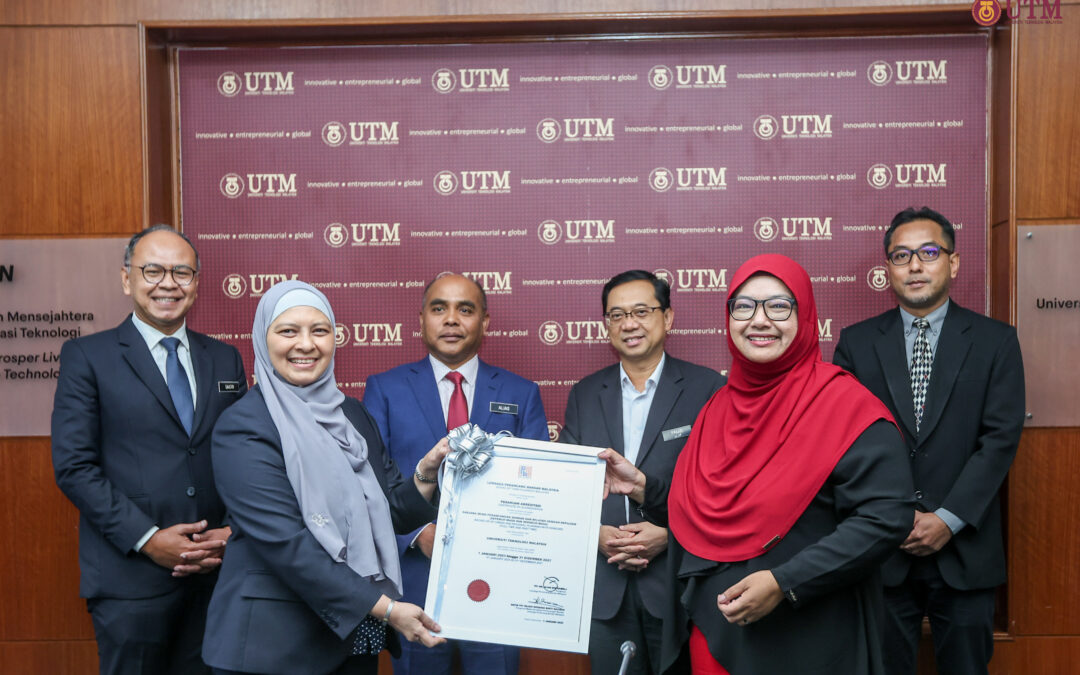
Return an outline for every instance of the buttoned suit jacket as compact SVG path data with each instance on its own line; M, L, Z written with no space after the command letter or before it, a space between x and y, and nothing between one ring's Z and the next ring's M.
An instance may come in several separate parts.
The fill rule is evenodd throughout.
M851 372L888 407L899 424L907 445L915 490L916 509L929 513L943 507L967 523L933 558L944 581L952 588L964 590L991 588L1007 580L998 492L1014 459L1024 419L1024 373L1015 328L966 309L951 301L943 324L935 352L920 431L916 434L911 386L900 310L894 309L844 329L840 335L833 362ZM903 583L914 557L899 550L883 565L883 580L888 587Z
M419 461L448 432L430 359L426 356L422 359L369 377L365 384L364 404L375 420L391 456L405 472L411 473ZM545 441L549 439L547 423L537 384L506 370L490 365L480 359L469 420L490 434L505 430L518 437ZM417 534L416 530L398 537L404 587L404 598L423 607L426 597L430 560L411 545ZM517 406L516 414L492 411L492 403L509 403Z
M676 460L702 407L727 380L717 372L667 355L647 418L635 465L647 476L645 504L651 505L647 513L639 511L631 501L629 522L640 522L647 519L658 524L667 523L666 504ZM617 363L588 376L573 386L569 395L561 441L588 446L610 447L624 455L621 373ZM636 574L642 602L651 614L657 617L666 616L670 588L665 579L667 551L662 552L641 572L620 571L598 551L593 604L593 619L611 619L619 609L631 574ZM611 495L602 504L601 524L617 527L627 523L625 496ZM675 437L665 437L664 431L683 430Z
M347 638L384 593L367 578L360 576L344 563L335 562L307 527L286 471L279 433L258 386L222 415L213 433L213 461L218 488L227 509L232 535L208 611L202 656L208 665L229 670L288 675L313 675L331 672L349 657L352 645ZM346 398L342 406L347 418L367 443L369 462L388 500L394 531L405 531L433 518L437 509L421 497L410 476L402 476L385 451L373 419L356 399ZM399 653L398 636L391 629L389 647L393 654Z

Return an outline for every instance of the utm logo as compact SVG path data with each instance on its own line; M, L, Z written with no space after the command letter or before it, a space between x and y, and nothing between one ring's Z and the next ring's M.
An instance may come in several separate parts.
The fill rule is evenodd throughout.
M762 140L770 140L777 134L779 127L775 118L770 115L763 115L758 117L755 121L753 130L756 136Z
M346 325L339 323L335 323L335 329L334 333L335 339L335 345L338 347L343 347L349 342L349 331Z
M339 223L332 223L324 229L324 241L330 246L336 248L340 248L347 242L348 238L347 230L343 224Z
M675 291L680 292L684 291L703 292L724 292L728 291L727 274L727 269L700 268L702 269L680 269L676 270L675 282L672 286Z
M462 275L473 280L482 287L487 294L512 294L512 284L511 279L512 271L507 271L503 272L463 272Z
M819 342L833 342L833 336L831 331L832 319L819 319L817 320L818 334Z
M394 145L399 144L398 121L387 122L383 121L362 121L360 122L349 122L349 131L348 138L350 146L371 146Z
M436 71L432 77L432 87L439 93L446 94L454 91L457 85L457 80L455 74L451 70L443 68Z
M887 165L881 164L876 164L871 166L867 173L867 180L870 185L876 189L883 189L887 187L891 184L893 176L891 171Z
M832 241L831 224L831 217L822 218L818 217L782 217L782 241Z
M247 178L248 197L297 197L296 174L272 173L248 173Z
M650 186L654 191L661 192L665 192L671 188L673 184L672 172L668 168L658 167L650 172L649 181Z
M233 199L240 197L244 192L244 181L238 174L230 173L222 177L219 183L220 190L224 196Z
M887 269L883 266L874 266L869 270L866 278L867 282L871 289L878 292L883 291L888 287L889 283Z
M755 222L753 230L755 235L760 241L768 243L775 239L779 232L779 228L775 219L768 217L762 217Z
M943 59L938 61L926 60L914 60L896 61L896 84L947 84L946 72L947 60Z
M234 72L228 71L221 74L217 82L218 91L225 97L234 97L242 91L246 95L294 95L293 71L284 72L280 71L256 71L244 72L242 77Z
M510 171L493 171L489 170L477 171L461 171L461 194L508 194L510 190Z
M228 71L221 74L217 81L217 88L220 94L227 97L234 97L240 92L241 84L241 78L236 72Z
M538 138L545 143L552 143L558 140L562 134L562 130L557 120L550 118L546 118L538 124L536 131Z
M328 146L335 147L342 145L346 138L346 131L343 123L332 121L325 124L322 130L322 139Z
M554 321L549 321L542 323L538 334L544 344L551 346L555 345L561 342L563 338L563 330L559 323Z
M452 171L440 171L435 177L433 184L436 192L444 196L452 195L457 189L459 183L457 177Z
M447 94L457 90L463 93L476 93L509 92L509 68L459 68L456 74L450 69L443 68L436 71L432 77L432 86L438 93Z
M886 61L876 61L871 63L867 71L867 76L870 82L876 86L886 86L893 78L892 68Z
M247 285L243 277L237 274L230 274L223 279L222 289L226 296L232 299L237 299L243 296L247 289Z
M554 220L546 220L540 223L538 230L538 236L541 241L546 244L551 245L558 243L562 237L562 229L560 224Z
M726 167L685 167L676 168L676 191L726 190Z
M999 19L1001 14L1001 10L1000 6L996 0L974 0L971 11L974 19L979 25L986 26L994 25Z
M726 87L726 65L701 64L703 65L684 65L676 66L676 89L713 89Z
M937 165L921 163L919 164L896 164L896 187L900 188L913 187L947 187L946 172L947 164L943 163Z
M271 287L280 282L298 279L298 274L295 273L291 275L287 274L253 274L249 275L249 279L252 297L258 297L264 294Z
M670 288L674 281L674 276L670 270L664 268L660 268L653 271L654 275L659 279L667 283Z
M672 72L670 68L664 65L657 65L650 69L648 77L649 84L656 90L664 90L670 87L673 81Z
M548 420L547 424L550 442L557 442L560 436L564 425L554 420Z
M393 347L399 347L403 345L401 331L402 323L354 323L352 333L352 346Z

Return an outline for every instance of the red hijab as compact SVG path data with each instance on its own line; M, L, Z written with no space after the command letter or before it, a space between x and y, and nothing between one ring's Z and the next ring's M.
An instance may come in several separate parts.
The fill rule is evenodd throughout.
M884 405L847 372L822 360L818 342L817 313L809 274L794 261L780 254L756 255L739 268L731 280L729 300L752 275L764 273L776 277L790 289L797 303L797 333L785 352L774 362L752 363L736 348L729 331L727 341L733 360L726 385L713 396L700 413L675 468L669 499L670 528L681 545L695 556L722 562L742 561L759 556L789 532L854 440L876 420L894 421Z

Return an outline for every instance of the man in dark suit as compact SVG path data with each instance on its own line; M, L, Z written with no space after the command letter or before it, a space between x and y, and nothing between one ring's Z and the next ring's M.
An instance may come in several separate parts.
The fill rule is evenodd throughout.
M883 640L888 671L899 674L914 674L923 616L929 616L938 670L951 675L985 673L991 656L995 587L1006 581L998 492L1014 459L1024 419L1024 377L1016 329L956 305L949 297L950 284L960 271L954 228L944 216L926 207L902 211L893 219L884 239L890 283L900 307L847 328L840 335L833 362L847 369L887 405L900 425L908 446L916 506L912 530L900 549L883 566L887 611Z
M611 344L619 355L619 362L585 377L570 390L561 440L569 443L612 448L626 457L646 475L645 490L660 497L646 499L647 503L665 502L676 460L702 407L726 380L713 370L665 355L665 341L674 319L668 284L647 271L633 270L615 276L603 287L602 302ZM634 640L640 652L631 662L631 673L660 673L662 621L673 588L664 584L668 530L647 521L639 505L622 496L610 495L602 506L589 652L592 673L617 673L622 657L619 647L624 640Z
M548 440L547 423L537 384L480 360L478 354L489 320L484 290L475 282L461 275L445 273L438 276L425 289L420 315L421 337L429 355L367 379L363 403L375 419L387 448L403 472L412 470L428 450L450 430L470 421L490 433L506 430L521 438ZM393 661L396 675L449 675L454 650L460 651L464 673L500 675L518 672L519 648L464 641L450 641L430 649L411 643L404 644L402 656ZM430 523L416 531L398 537L405 601L424 606L436 524ZM416 476L420 481L433 481L435 476Z
M151 227L130 238L120 276L125 294L132 297L135 311L116 328L70 341L63 345L52 422L52 452L57 484L79 510L80 596L85 597L95 627L101 673L206 673L200 654L207 605L229 532L223 525L224 508L215 490L210 453L211 431L220 413L247 389L243 367L238 350L185 328L185 317L195 300L198 286L198 256L188 239L164 225Z

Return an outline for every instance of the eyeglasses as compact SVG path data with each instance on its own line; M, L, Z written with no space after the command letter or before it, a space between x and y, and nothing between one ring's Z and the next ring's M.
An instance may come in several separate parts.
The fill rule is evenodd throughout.
M627 311L615 309L603 314L608 324L614 325L619 324L632 315L637 321L642 321L646 319L656 310L661 309L660 306L651 307L645 306L639 306Z
M892 265L897 266L904 266L910 263L913 254L917 255L920 261L925 262L934 262L938 260L942 251L946 254L951 254L955 251L936 245L926 245L914 250L903 248L898 248L887 254L887 258Z
M140 266L136 266L141 272L142 276L146 282L155 285L160 283L164 280L166 272L170 273L174 282L178 285L183 286L187 286L191 284L198 272L189 266L185 265L179 265L168 269L158 264L151 263Z
M787 320L798 303L793 298L777 297L760 300L740 296L729 300L727 304L731 318L740 321L751 320L755 315L760 304L764 309L765 315L768 319L775 321Z

